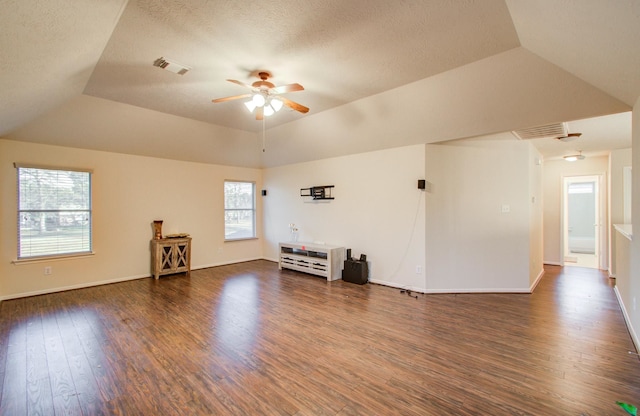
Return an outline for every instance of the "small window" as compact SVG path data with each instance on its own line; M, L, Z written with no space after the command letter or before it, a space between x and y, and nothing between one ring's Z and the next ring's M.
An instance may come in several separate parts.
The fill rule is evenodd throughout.
M91 253L92 247L91 172L50 168L25 167L17 165L18 215L18 259L26 259L50 256L58 256Z
M225 212L225 240L233 240L255 238L256 236L255 217L255 184L250 182L241 182L225 181L224 188Z

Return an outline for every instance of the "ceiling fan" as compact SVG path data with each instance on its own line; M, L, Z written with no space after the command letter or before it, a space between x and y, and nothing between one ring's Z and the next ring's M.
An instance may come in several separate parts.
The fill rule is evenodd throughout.
M290 84L277 87L268 80L272 75L264 70L258 73L260 80L249 85L237 80L227 79L228 81L247 88L251 90L250 93L215 99L211 102L217 103L246 98L252 98L244 103L250 112L255 112L256 116L256 120L263 120L264 116L269 116L280 110L283 105L302 113L307 113L309 108L281 96L281 94L304 90L303 86L297 83Z

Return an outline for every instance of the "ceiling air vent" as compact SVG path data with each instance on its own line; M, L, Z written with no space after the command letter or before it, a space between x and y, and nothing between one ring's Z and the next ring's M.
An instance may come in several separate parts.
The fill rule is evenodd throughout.
M191 68L177 63L161 57L154 61L154 66L156 66L169 71L175 73L179 75L183 75L187 73Z
M568 131L566 123L556 123L547 125L529 128L513 131L511 132L519 139L524 140L544 138L549 138L562 137L567 135Z

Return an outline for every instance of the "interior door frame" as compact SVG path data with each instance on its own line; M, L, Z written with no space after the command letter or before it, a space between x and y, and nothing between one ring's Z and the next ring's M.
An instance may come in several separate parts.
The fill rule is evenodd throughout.
M567 202L568 188L569 183L590 181L589 178L593 178L596 184L596 224L594 225L596 233L595 249L597 258L598 269L607 270L607 259L605 253L608 247L607 240L607 235L605 226L607 221L606 210L606 197L608 194L606 188L606 172L601 173L573 175L562 175L561 213L560 246L560 253L561 265L565 267L565 254L567 251L568 237L568 206Z

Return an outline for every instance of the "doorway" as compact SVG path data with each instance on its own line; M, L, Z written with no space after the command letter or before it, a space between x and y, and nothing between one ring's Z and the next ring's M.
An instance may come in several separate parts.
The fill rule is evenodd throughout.
M601 268L602 232L602 225L603 205L601 199L601 191L602 175L592 175L588 176L564 177L563 196L563 257L565 266L573 266L593 268L597 269Z

